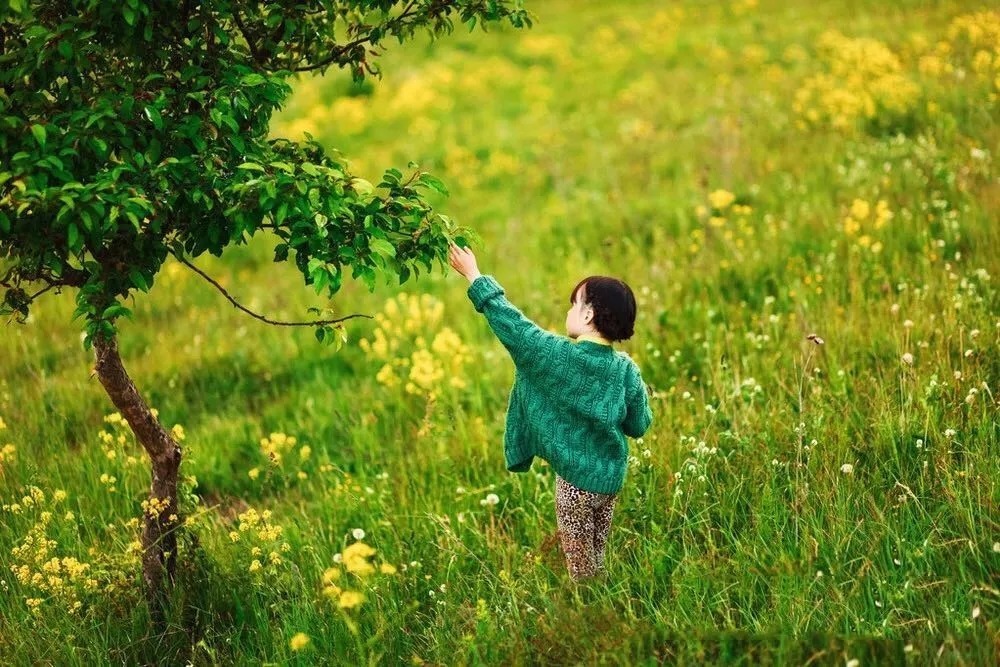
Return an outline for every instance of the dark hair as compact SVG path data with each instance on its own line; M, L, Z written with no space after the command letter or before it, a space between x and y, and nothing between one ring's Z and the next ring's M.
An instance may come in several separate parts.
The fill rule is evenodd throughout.
M580 281L570 294L571 306L579 288L585 287L586 301L594 310L593 325L602 336L611 341L625 341L633 336L637 306L633 292L626 283L616 278L605 276L591 276Z

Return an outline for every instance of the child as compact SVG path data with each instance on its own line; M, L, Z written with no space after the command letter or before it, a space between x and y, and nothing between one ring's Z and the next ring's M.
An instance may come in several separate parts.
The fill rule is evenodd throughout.
M535 456L545 459L556 473L555 502L560 539L570 574L575 581L604 571L604 553L616 497L622 485L628 458L627 437L640 438L651 424L652 416L639 368L626 354L614 350L611 343L632 337L637 304L631 289L622 280L596 275L581 281L571 294L566 323L568 338L546 331L528 319L504 297L504 290L491 275L481 275L472 251L452 244L449 253L449 264L470 281L468 295L477 311L485 315L490 326L515 363L515 379L509 398L503 447L508 471L527 472Z

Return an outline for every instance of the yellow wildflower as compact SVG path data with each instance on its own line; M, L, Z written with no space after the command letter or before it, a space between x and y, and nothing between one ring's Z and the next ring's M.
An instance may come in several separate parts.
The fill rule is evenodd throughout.
M310 642L309 636L304 633L300 632L291 638L289 645L292 651L299 651L305 648Z
M884 200L879 200L876 205L875 216L875 228L879 229L885 226L895 215L889 209L888 203Z
M358 541L345 548L342 553L342 562L347 571L361 576L365 576L374 572L374 568L366 559L375 554L375 550L365 543Z
M870 211L870 207L867 201L860 199L855 199L851 206L851 216L859 221L865 220L868 216Z
M359 605L363 602L364 598L361 593L356 591L346 590L341 593L338 602L338 606L343 609L350 609Z
M727 190L722 189L718 189L709 194L709 200L712 207L720 210L724 209L731 205L735 199L735 195Z

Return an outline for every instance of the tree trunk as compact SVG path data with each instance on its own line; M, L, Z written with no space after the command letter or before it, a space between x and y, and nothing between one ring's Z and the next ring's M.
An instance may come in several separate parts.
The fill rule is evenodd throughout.
M181 448L153 415L124 368L117 346L117 338L105 339L95 335L94 344L96 360L95 370L108 395L150 457L152 472L150 495L150 506L145 513L141 542L143 551L142 566L147 598L154 620L161 618L166 590L165 576L173 584L177 554L177 530L180 523L177 498L177 482L182 453Z

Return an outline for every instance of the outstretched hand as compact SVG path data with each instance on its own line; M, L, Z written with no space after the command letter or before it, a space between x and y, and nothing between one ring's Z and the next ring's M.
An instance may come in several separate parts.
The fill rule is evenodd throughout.
M474 253L468 248L462 248L451 242L449 250L449 261L450 265L471 282L481 275L477 263Z

